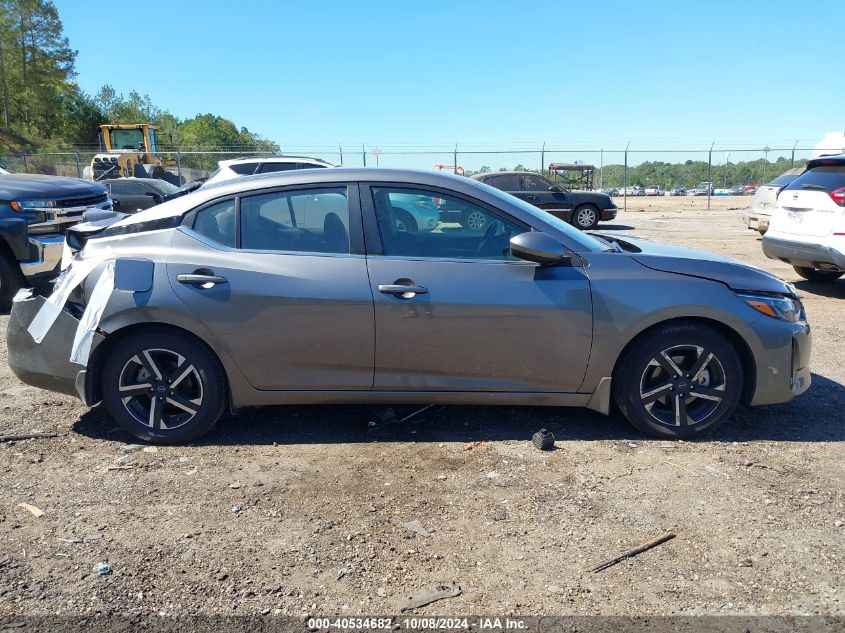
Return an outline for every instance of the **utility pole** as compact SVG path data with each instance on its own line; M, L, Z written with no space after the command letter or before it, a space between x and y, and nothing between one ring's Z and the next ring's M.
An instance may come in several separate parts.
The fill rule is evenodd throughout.
M603 189L603 149L604 148L600 149L600 164L599 185L599 189Z
M623 210L627 212L627 186L628 178L627 180L628 168L628 149L630 144L630 140L625 148L624 157L623 184Z
M711 145L708 155L708 182L707 205L707 209L709 212L711 205L712 181L712 153L715 142L715 140Z

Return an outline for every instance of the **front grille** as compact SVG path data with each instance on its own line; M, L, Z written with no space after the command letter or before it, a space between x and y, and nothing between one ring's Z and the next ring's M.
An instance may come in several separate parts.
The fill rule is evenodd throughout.
M79 198L61 199L57 200L57 208L67 208L87 206L93 206L105 202L108 197L108 193L104 192L95 196L91 196Z

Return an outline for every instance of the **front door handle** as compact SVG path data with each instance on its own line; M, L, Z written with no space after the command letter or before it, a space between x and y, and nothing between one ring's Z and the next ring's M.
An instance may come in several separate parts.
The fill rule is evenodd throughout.
M228 283L228 281L225 277L209 274L178 274L176 280L180 283L190 285L199 285L209 287L218 284Z
M531 200L536 200L537 198L537 196L535 195L526 195L526 199Z
M390 294L399 296L402 298L411 298L416 295L429 293L427 288L415 285L393 284L380 284L378 287L379 292L386 294Z

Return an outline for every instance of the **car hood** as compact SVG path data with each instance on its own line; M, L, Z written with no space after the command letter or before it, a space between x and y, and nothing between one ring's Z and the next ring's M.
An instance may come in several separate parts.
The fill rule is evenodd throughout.
M0 199L8 200L21 199L54 199L77 198L99 195L106 192L106 188L100 184L79 179L33 174L10 174L8 175L0 175Z
M594 202L601 205L607 206L608 204L613 205L612 198L607 194L593 191L572 190L571 193L577 196L581 202L585 201Z
M613 241L617 241L630 257L645 267L655 270L707 279L722 283L736 291L750 291L785 294L794 294L793 289L778 277L765 271L730 258L706 251L656 242L645 238L596 233L600 237Z

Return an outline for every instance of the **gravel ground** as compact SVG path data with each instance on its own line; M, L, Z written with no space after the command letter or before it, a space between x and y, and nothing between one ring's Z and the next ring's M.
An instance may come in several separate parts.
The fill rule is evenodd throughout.
M1 432L58 431L61 437L0 444L0 618L32 614L396 614L399 598L439 580L458 581L462 595L415 610L417 614L845 614L845 459L843 335L845 280L829 285L799 284L814 331L814 387L791 404L741 410L715 437L693 443L644 438L622 420L579 409L466 407L433 408L404 423L367 424L377 417L366 407L282 407L257 410L223 422L198 444L178 447L140 447L115 427L100 409L89 411L73 399L21 385L0 358ZM766 268L793 282L798 280L789 266L763 258L757 234L743 228L737 211L666 210L638 212L630 205L610 229L711 249ZM677 538L598 574L590 568L667 530ZM543 425L556 432L557 449L546 453L531 448L529 436ZM106 576L91 571L99 561L111 566ZM35 505L44 515L36 517L19 503ZM418 520L423 532L405 526Z

